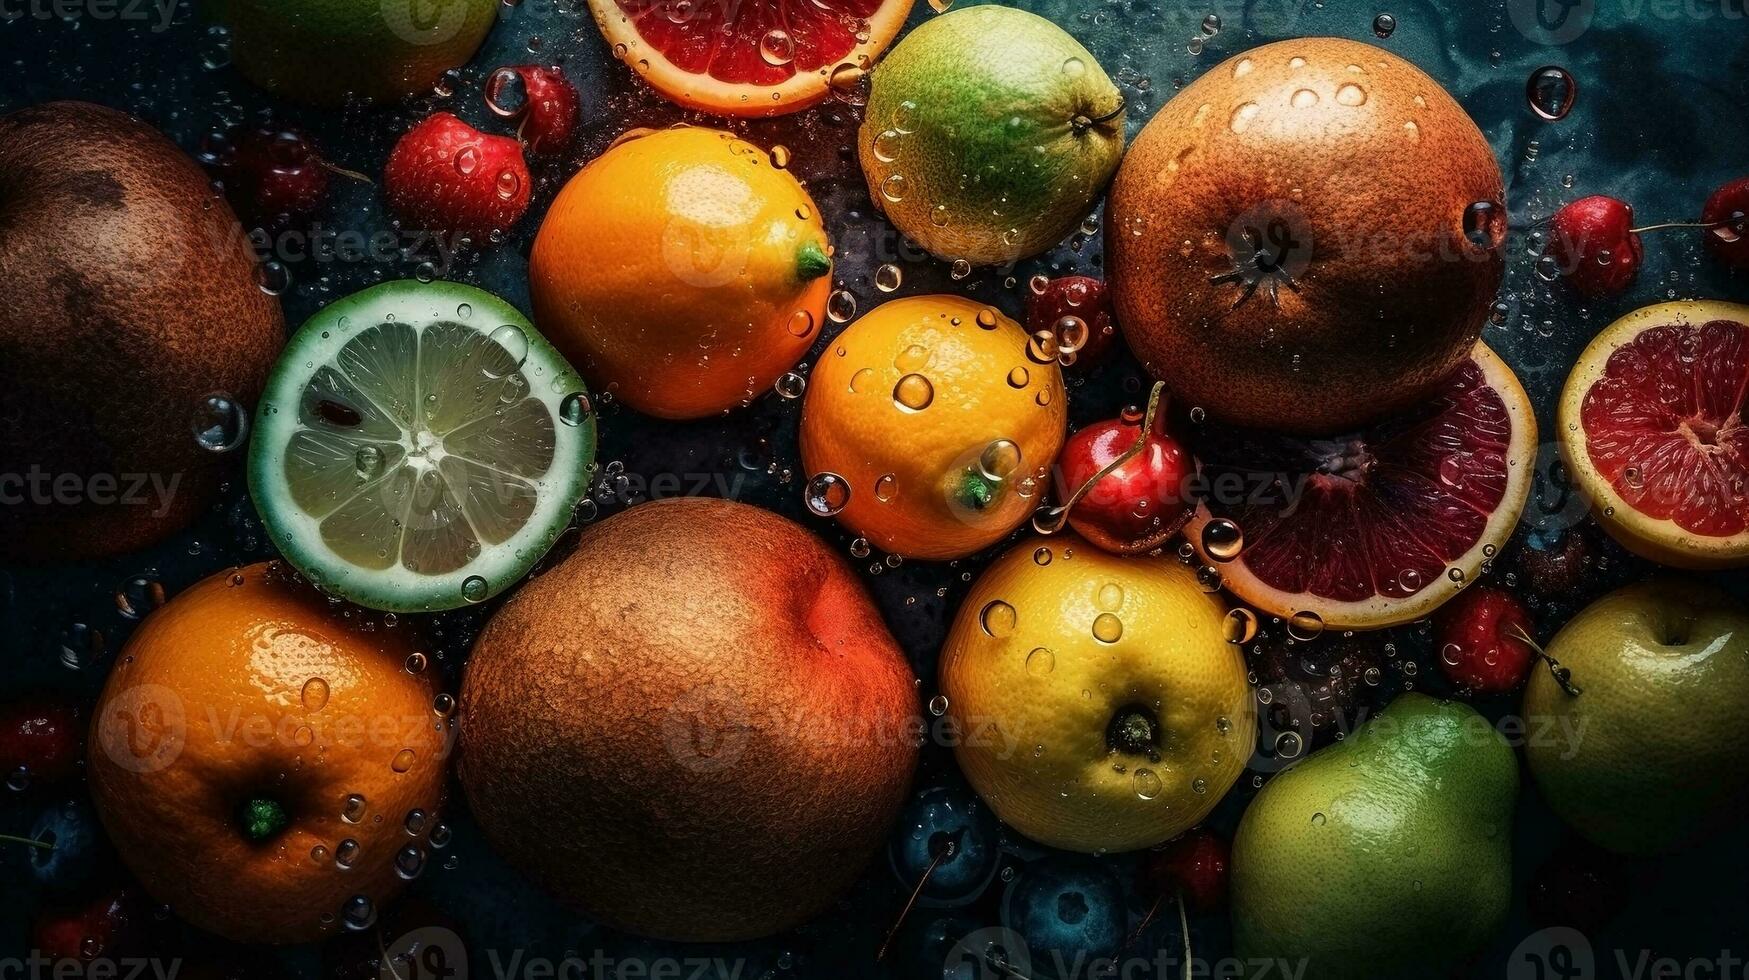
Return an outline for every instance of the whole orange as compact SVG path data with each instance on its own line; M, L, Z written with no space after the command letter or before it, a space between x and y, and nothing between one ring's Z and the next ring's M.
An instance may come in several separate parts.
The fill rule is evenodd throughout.
M536 324L593 385L640 411L666 418L700 418L742 405L766 390L801 358L822 325L832 265L818 209L798 180L780 165L784 154L771 153L723 131L681 126L659 131L629 133L572 177L557 197L540 227L530 258L530 285Z
M883 304L850 325L819 360L809 381L801 422L801 453L809 477L809 507L819 514L831 514L882 549L900 555L933 559L960 557L990 545L1014 529L1039 505L1066 431L1066 392L1054 352L1041 351L1019 325L990 306L953 295L908 297Z
M368 622L327 600L277 562L225 570L195 585L149 617L121 651L95 712L89 755L90 784L99 813L123 860L152 895L190 922L234 941L261 943L303 943L373 919L376 909L421 868L444 789L454 702L439 696L406 629Z

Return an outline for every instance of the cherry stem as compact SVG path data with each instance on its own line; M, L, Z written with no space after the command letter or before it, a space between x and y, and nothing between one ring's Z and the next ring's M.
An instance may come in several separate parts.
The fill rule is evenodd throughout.
M922 875L879 948L876 958L877 963L883 960L903 923L919 898L923 889L940 863L954 848L944 847L934 856Z
M316 163L326 171L365 183L372 183L369 177L363 173L342 167L316 156Z
M1175 892L1176 903L1178 907L1178 916L1181 929L1184 959L1183 976L1185 980L1192 980L1192 961L1193 953L1191 943L1186 910L1182 889Z
M1035 529L1042 534L1057 533L1067 522L1067 515L1073 507L1095 484L1125 463L1139 455L1145 447L1147 435L1155 431L1155 426L1166 401L1164 382L1156 382L1151 390L1145 417L1140 431L1131 446L1078 487L1065 503L1057 507L1046 510L1042 522L1035 520Z
M1706 222L1692 222L1680 221L1662 223L1630 229L1630 234L1637 234L1671 228L1691 228L1712 229L1728 224L1724 221Z
M1513 630L1517 638L1531 648L1534 652L1547 666L1553 678L1567 695L1575 697L1582 693L1582 689L1572 682L1570 668L1563 666L1545 650L1520 627L1514 625Z
M6 842L26 845L46 850L53 850L56 844L41 840L0 833L0 842Z
M1166 897L1162 892L1152 904L1147 912L1127 939L1119 951L1121 953L1125 952L1138 941L1155 917Z

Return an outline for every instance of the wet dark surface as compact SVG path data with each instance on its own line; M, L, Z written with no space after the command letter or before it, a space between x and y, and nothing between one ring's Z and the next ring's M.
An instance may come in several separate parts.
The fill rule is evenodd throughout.
M1547 434L1556 392L1585 341L1623 311L1666 298L1749 299L1749 280L1704 256L1698 232L1675 230L1647 236L1644 271L1626 296L1589 304L1535 276L1538 223L1568 199L1599 192L1630 199L1640 223L1694 218L1711 189L1749 169L1749 28L1740 4L1581 3L1573 13L1590 26L1564 45L1543 44L1519 29L1529 4L1390 2L1395 32L1376 37L1374 3L1227 2L1215 7L1147 2L1028 2L1019 4L1056 19L1090 48L1129 98L1131 136L1176 89L1231 54L1279 38L1329 33L1372 42L1411 59L1455 94L1490 139L1506 174L1512 228L1501 313L1483 338L1508 359L1532 394ZM122 107L161 128L192 153L209 133L268 116L303 129L336 163L375 176L399 132L439 107L499 132L481 104L481 83L500 64L559 61L583 93L584 136L566 159L541 165L531 213L503 243L443 259L430 253L364 262L307 261L294 241L275 246L292 282L282 296L289 324L298 324L326 303L373 282L425 273L481 285L527 310L526 255L540 215L564 179L626 128L696 120L635 86L581 8L530 0L504 9L486 45L445 94L397 106L326 113L275 102L228 67L221 40L183 3L169 24L26 16L0 23L0 111L65 97ZM537 894L495 858L456 806L454 843L435 855L413 894L462 924L474 976L523 975L531 959L581 956L582 970L609 970L709 956L748 977L922 976L931 960L907 932L883 969L873 955L911 886L879 859L836 912L790 934L734 947L679 947L626 937L592 925ZM116 596L155 581L170 595L229 565L270 556L237 470L223 503L195 528L149 551L78 568L0 570L0 692L60 688L92 697L136 621L119 611ZM619 510L660 474L789 514L848 553L849 534L805 512L796 434L800 403L769 394L746 410L694 423L661 423L612 405L603 411L597 517ZM789 145L838 247L836 275L864 311L886 297L872 284L875 267L893 261L904 271L899 294L966 292L1018 315L1032 274L1101 273L1100 235L1081 236L1013 270L952 282L947 265L909 249L873 211L854 161L855 106L834 103L796 117L734 126L759 143ZM1663 862L1605 862L1628 880L1628 908L1593 939L1595 974L1628 976L1662 956L1715 961L1729 947L1747 953L1749 849L1740 833ZM952 563L855 561L923 681L923 700L933 693L935 655L952 612L987 555ZM1470 973L1543 980L1514 948L1546 941L1525 911L1529 879L1564 835L1526 782L1514 842L1517 885L1511 920ZM1051 871L1038 848L1007 833L1001 873L983 894L957 910L968 927L1000 922L1006 892ZM1126 356L1073 386L1071 420L1079 425L1143 399L1144 379ZM1403 686L1441 690L1423 628L1396 630L1380 684L1352 697L1373 704ZM315 219L327 231L370 234L390 228L373 186L337 180L337 201ZM22 855L0 844L5 899L0 954L21 955L35 898L21 876ZM1580 86L1571 114L1550 123L1526 105L1526 79L1546 64L1568 68ZM1649 569L1606 548L1607 567L1577 592L1537 602L1545 636L1592 593ZM484 608L432 618L435 657L454 683ZM1168 910L1129 952L1146 958L1133 976L1178 975L1155 954L1178 949L1177 923ZM1228 952L1224 918L1192 919L1197 956L1213 964ZM322 972L321 953L311 948L244 955L306 977ZM950 752L927 748L917 786L959 782ZM1132 927L1152 901L1131 886L1133 858L1112 858ZM0 796L0 833L25 830L39 800ZM1526 522L1570 523L1559 488L1543 488ZM1229 833L1256 786L1247 773L1212 821ZM911 926L926 927L947 913L921 908ZM1515 709L1511 698L1481 706L1494 717ZM1499 577L1519 567L1512 550L1499 561ZM188 949L198 959L214 946L195 937ZM913 23L935 15L919 2Z

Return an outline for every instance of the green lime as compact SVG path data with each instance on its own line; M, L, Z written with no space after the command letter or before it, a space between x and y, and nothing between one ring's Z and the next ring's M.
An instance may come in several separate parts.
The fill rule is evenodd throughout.
M872 198L901 232L940 258L987 266L1014 261L1050 248L1085 219L1118 166L1124 146L1124 98L1086 48L1047 19L1014 8L990 5L959 9L924 22L894 47L873 73L871 93L859 137L861 161Z
M1512 896L1510 841L1519 780L1515 755L1505 738L1469 706L1408 692L1343 740L1316 752L1270 780L1245 811L1233 843L1231 908L1237 956L1297 964L1308 978L1424 978L1445 975L1491 938L1505 918Z
M211 0L212 15L231 30L231 58L240 71L253 82L281 96L317 105L338 105L353 96L373 101L389 101L434 88L446 70L465 64L481 44L495 21L500 0Z
M1718 591L1691 581L1665 580L1632 585L1605 596L1575 615L1546 648L1568 682L1564 685L1550 669L1537 669L1525 690L1526 758L1537 786L1555 814L1595 844L1624 854L1643 855L1676 851L1740 820L1749 799L1749 772L1741 764L1741 713L1749 697L1749 610Z
M595 422L581 378L514 307L490 293L457 283L397 281L368 288L327 307L299 328L272 371L257 417L249 458L249 485L259 511L281 553L320 587L366 606L395 611L437 610L483 601L519 580L565 530L586 487L595 447Z

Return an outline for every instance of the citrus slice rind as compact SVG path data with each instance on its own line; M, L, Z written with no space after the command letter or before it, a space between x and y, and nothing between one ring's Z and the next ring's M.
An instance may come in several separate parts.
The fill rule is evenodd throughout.
M1308 438L1210 426L1195 440L1201 481L1208 493L1184 532L1201 557L1218 569L1225 587L1243 602L1302 628L1378 629L1426 617L1478 576L1511 535L1531 491L1537 447L1537 428L1530 400L1508 366L1484 344L1478 343L1467 361L1423 404L1346 438ZM1212 555L1204 542L1204 529L1216 518L1233 522L1243 543L1238 554Z
M614 55L665 97L684 106L727 116L760 117L796 112L822 102L835 87L855 97L865 75L899 31L910 12L913 0L753 0L729 5L693 0L589 0L589 9Z
M321 588L368 607L393 611L440 610L484 601L519 580L563 532L587 486L597 433L582 379L515 308L490 293L461 284L402 281L373 286L326 307L298 329L273 370L257 414L249 461L250 492L274 542L289 561Z
M1668 566L1698 570L1749 566L1749 430L1744 409L1749 399L1749 306L1713 301L1680 301L1652 305L1625 315L1599 333L1581 355L1564 386L1557 414L1562 458L1601 525L1631 552Z

